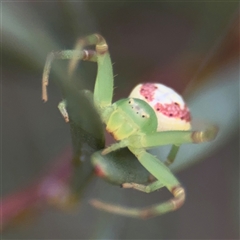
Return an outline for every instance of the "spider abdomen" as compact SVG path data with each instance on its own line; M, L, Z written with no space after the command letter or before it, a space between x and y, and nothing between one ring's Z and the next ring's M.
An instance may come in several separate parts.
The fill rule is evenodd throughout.
M190 123L191 119L190 112L183 99L179 94L172 89L162 84L156 83L143 83L145 84L140 84L135 87L130 94L129 98L130 97L141 99L149 104L156 114L158 123L157 131L176 130L188 130L192 127Z

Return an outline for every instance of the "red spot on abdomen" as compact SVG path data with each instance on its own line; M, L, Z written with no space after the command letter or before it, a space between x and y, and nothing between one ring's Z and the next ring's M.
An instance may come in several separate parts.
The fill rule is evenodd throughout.
M165 104L157 103L154 107L154 108L156 112L160 112L164 115L168 117L175 118L179 119L184 120L187 122L189 122L191 121L191 117L189 109L185 105L183 109L180 108L179 104L175 103Z
M153 99L155 90L158 88L155 84L151 83L144 83L146 84L142 84L140 91L140 94L148 101L152 101Z

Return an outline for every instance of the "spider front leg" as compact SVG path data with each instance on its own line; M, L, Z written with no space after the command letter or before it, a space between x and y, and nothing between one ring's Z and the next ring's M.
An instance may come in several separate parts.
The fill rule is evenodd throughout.
M81 52L84 48L85 47L91 45L92 45L96 42L90 40L92 40L92 35L84 38L79 38L76 42L74 49L76 51L77 51ZM70 78L71 78L73 74L76 69L78 63L81 59L76 56L76 57L71 58L71 59L68 66L68 74ZM84 60L83 58L82 60Z
M63 50L65 51L52 52L48 54L46 62L44 68L42 80L42 98L45 103L48 100L47 89L48 84L49 80L49 76L52 64L53 61L57 59L66 60L73 58L77 58L83 60L91 61L96 62L96 53L95 51L85 50L81 51L73 50Z
M113 79L114 79L113 75L112 64L106 41L101 35L97 34L93 34L85 38L78 40L75 46L75 51L81 51L85 46L92 45L96 45L96 51L93 57L92 51L85 51L85 53L89 53L89 57L87 54L82 60L96 61L98 65L98 69L97 74L94 90L94 102L96 106L100 112L100 114L105 122L109 115L109 113L111 108L106 109L112 104L113 90ZM72 59L69 64L69 74L72 75L80 58L75 55L70 59ZM108 110L105 113L104 110Z
M207 129L200 131L169 131L157 132L149 134L134 134L125 139L124 139L119 142L115 143L108 147L103 150L102 153L104 155L109 153L120 148L128 146L135 148L151 148L159 146L174 144L168 156L169 160L166 160L167 165L175 159L178 150L180 145L186 143L199 143L208 142L214 140L218 132L218 128L214 125L210 125Z
M134 135L132 136L127 139L127 144L135 148L150 148L165 145L173 144L177 146L180 146L181 144L188 143L198 143L209 142L215 139L218 132L218 128L217 127L213 125L209 125L209 127L204 130L200 131L169 131L157 132L150 134L142 135L144 134ZM172 155L174 157L176 154L177 148L175 149L175 151L173 147L169 155L169 156Z
M46 102L48 99L47 93L47 89L48 81L52 63L56 59L60 59L64 60L68 59L72 59L73 64L74 66L74 62L80 60L97 62L98 66L98 69L96 81L94 89L94 101L101 112L104 107L110 106L112 102L113 90L113 76L112 65L110 57L108 50L108 46L105 40L101 35L97 34L93 34L82 39L77 45L77 49L73 50L67 50L49 53L45 65L43 73L42 82L42 99ZM83 50L84 46L85 47L89 45L96 45L96 51L88 50Z

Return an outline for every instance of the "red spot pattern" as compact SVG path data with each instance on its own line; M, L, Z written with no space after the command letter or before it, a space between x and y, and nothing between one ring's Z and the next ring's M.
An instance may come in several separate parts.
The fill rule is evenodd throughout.
M185 122L190 122L191 120L191 116L189 110L186 106L185 104L184 109L181 109L178 103L174 103L166 104L157 103L154 107L155 111L160 112L164 115L168 117L178 118L179 119L187 121Z
M157 88L158 88L155 84L151 83L144 83L146 84L142 84L140 91L140 94L148 101L152 101L154 98L154 93Z

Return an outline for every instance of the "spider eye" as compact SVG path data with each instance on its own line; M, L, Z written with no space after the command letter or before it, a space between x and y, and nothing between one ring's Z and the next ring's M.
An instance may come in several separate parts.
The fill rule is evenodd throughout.
M131 99L130 98L128 102L130 105L133 104L133 100Z

